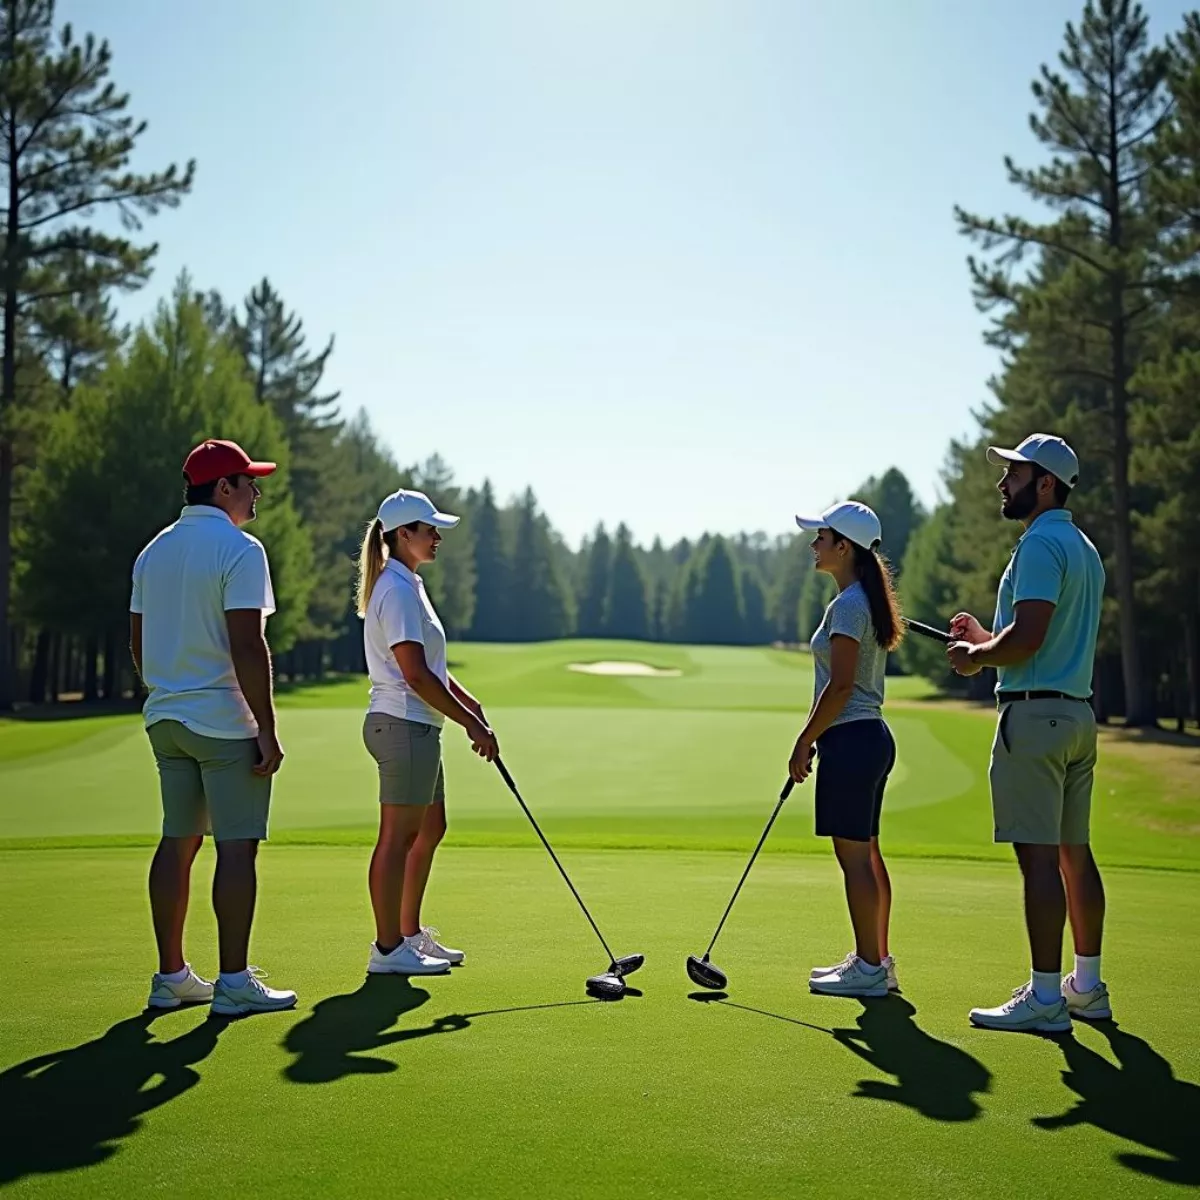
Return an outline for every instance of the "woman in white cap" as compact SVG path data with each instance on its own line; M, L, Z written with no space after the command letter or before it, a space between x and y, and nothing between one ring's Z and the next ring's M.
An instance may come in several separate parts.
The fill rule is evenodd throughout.
M816 569L831 576L838 588L810 642L815 672L814 703L788 764L791 778L802 783L811 772L814 754L818 755L815 804L816 834L830 837L842 872L856 946L840 964L813 969L810 990L833 995L881 996L899 988L887 941L892 889L878 841L881 809L886 782L896 760L895 743L882 715L886 656L902 639L902 623L889 566L877 551L882 533L877 515L864 504L847 500L812 518L796 516L798 527L816 534L811 544Z
M462 725L476 753L492 762L499 748L478 701L448 672L445 632L418 574L421 565L435 561L443 530L455 527L460 518L439 512L424 493L401 489L385 498L365 534L361 550L357 602L364 624L364 643L370 681L370 704L364 727L365 746L379 766L380 832L370 865L369 886L377 931L367 969L369 973L421 975L445 972L466 955L437 943L435 930L421 924L421 906L436 849L446 830L444 775L441 754L441 728L446 717Z

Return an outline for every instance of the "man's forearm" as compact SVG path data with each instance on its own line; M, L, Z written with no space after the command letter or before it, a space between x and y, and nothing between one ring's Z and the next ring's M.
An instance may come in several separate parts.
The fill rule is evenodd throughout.
M1036 653L1037 647L1027 645L1017 636L1015 624L1011 624L998 634L987 641L973 646L968 653L972 661L981 666L999 667L1017 665L1027 660Z
M272 732L277 725L273 701L272 667L269 650L264 638L256 642L234 650L232 654L234 668L240 689L257 723L260 732Z

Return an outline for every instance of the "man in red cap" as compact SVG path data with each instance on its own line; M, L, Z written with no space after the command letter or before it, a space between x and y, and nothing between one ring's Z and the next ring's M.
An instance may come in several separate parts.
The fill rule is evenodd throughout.
M259 479L276 471L275 463L254 461L234 442L209 440L196 447L185 461L186 502L179 519L157 535L135 560L131 604L131 648L137 668L149 691L143 715L160 776L163 811L162 837L150 869L149 890L159 961L147 1004L158 1009L211 1001L213 1013L230 1016L292 1008L296 993L267 988L246 960L256 895L256 853L266 833L272 778L284 758L276 731L270 656L264 634L266 617L276 610L264 546L241 528L255 518ZM215 985L197 975L183 956L183 935L192 865L205 833L212 831L218 857L212 893L219 934L220 973Z

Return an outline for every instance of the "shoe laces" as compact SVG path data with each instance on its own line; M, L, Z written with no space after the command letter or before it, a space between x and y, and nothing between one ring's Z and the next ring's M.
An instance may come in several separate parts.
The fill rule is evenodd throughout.
M1032 995L1032 983L1026 982L1013 990L1012 996L1010 1000L1004 1007L1006 1012L1011 1012L1028 997Z

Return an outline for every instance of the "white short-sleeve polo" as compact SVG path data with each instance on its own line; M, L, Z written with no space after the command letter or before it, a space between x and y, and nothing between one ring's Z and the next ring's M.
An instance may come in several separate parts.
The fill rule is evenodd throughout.
M428 669L448 687L448 672L446 634L419 576L395 559L388 559L373 589L364 618L364 645L370 682L369 711L438 727L444 724L444 715L427 705L407 684L392 651L393 646L406 641L422 644Z
M186 506L177 521L156 535L134 562L131 611L142 615L143 678L151 692L143 710L146 725L174 719L202 736L233 740L256 737L258 727L238 684L231 656L225 613L230 610L260 609L264 619L276 610L266 553L260 541L236 527L222 509L207 505Z

